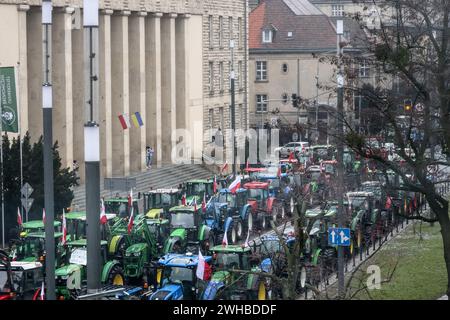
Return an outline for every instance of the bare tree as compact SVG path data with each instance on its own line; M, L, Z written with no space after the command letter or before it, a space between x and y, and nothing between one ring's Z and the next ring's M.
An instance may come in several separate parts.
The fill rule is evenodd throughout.
M345 121L347 126L345 139L349 147L359 154L376 162L381 170L393 172L402 178L401 190L421 194L428 203L433 214L424 214L420 210L406 218L430 222L438 222L441 228L448 282L446 295L450 295L450 225L448 200L443 193L442 186L448 182L448 171L450 155L450 27L450 0L395 0L377 1L361 1L371 15L357 14L352 17L360 24L363 31L360 43L364 43L364 57L347 54L344 60L347 76L346 94L349 98L356 94L364 96L378 115L381 123L376 133L394 144L397 148L386 153L379 150L347 115ZM370 65L371 70L378 73L375 83L364 87L354 79L355 67L362 59Z

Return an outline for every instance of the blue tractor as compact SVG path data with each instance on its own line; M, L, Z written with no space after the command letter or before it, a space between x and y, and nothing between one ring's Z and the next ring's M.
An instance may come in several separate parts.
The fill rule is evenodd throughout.
M207 209L205 223L212 229L217 231L216 234L228 232L231 244L236 244L238 240L241 240L246 238L248 231L253 229L253 218L251 212L251 207L247 202L247 190L240 188L234 194L228 189L221 189L219 192L210 203Z
M150 300L197 300L202 296L203 292L207 285L207 281L198 278L196 274L199 261L198 255L189 254L168 254L159 259L157 269L157 277L158 289L147 298ZM212 260L212 256L204 256L205 262L209 264Z

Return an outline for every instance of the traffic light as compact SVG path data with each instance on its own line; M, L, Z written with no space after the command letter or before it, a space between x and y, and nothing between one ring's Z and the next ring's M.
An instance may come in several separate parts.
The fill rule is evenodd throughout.
M293 93L291 97L292 97L292 104L294 108L298 108L299 107L298 103L298 99L297 94Z
M411 113L413 108L412 104L412 100L410 99L405 99L404 102L404 109L405 113Z

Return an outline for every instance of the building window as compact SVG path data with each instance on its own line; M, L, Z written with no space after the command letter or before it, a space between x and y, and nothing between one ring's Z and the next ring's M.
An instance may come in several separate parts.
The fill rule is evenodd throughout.
M283 63L282 66L282 71L283 73L287 73L288 71L288 64L287 63Z
M221 107L219 109L219 115L220 129L223 130L224 130L224 109L225 108Z
M266 29L267 30L263 30L262 37L262 42L265 43L271 43L272 41L272 30Z
M361 61L359 67L359 77L364 78L369 77L370 75L370 67L367 60L366 61L365 59Z
M343 16L344 14L344 6L342 5L332 5L332 16Z
M210 93L214 92L213 91L213 76L214 78L213 69L213 62L209 62L209 67L208 80L208 84Z
M222 92L224 89L224 69L223 62L220 62L219 65L219 90Z
M287 33L287 37L290 38L294 37L293 36L293 32L291 31L290 31Z
M209 36L209 47L212 48L213 48L213 16L210 15L208 19Z
M232 107L230 104L229 109L229 116L230 128L231 130L232 124L232 119L233 121L232 116ZM236 117L236 114L235 115Z
M242 43L241 39L242 35L242 18L238 18L238 30L237 43L236 43L238 47L241 47L242 46L241 42Z
M265 61L257 61L256 64L256 81L267 81L267 62Z
M213 109L209 109L208 117L209 121L210 128L212 129L214 126L214 111Z
M287 104L289 100L289 97L287 93L283 93L281 99L282 97L282 100L283 104Z
M219 18L219 47L222 48L223 48L223 18L221 15Z
M256 112L259 113L267 112L267 95L256 95Z

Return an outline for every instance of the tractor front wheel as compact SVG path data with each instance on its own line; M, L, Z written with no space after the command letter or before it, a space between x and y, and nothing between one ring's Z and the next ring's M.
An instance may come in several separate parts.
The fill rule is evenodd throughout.
M108 284L122 286L125 284L124 278L123 271L122 267L118 264L117 263L110 271L108 277Z
M235 225L236 229L236 233L237 239L243 239L244 235L244 229L241 219L237 220Z
M231 237L230 235L231 241L232 244L236 244L238 240L237 238L237 234L236 225L233 225L230 231L231 233Z

